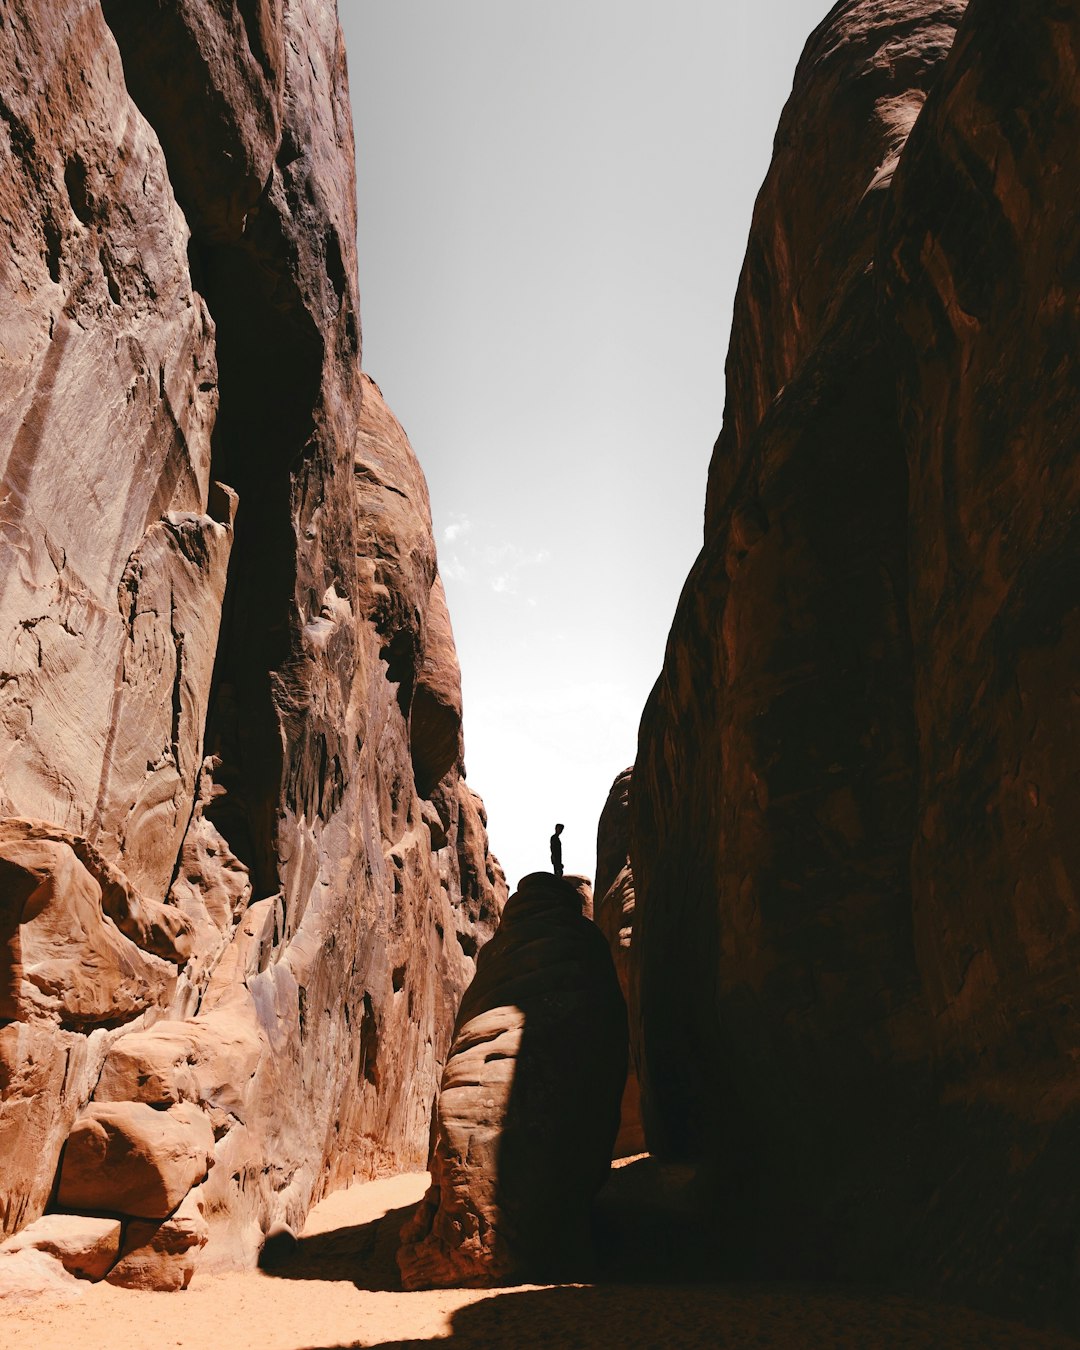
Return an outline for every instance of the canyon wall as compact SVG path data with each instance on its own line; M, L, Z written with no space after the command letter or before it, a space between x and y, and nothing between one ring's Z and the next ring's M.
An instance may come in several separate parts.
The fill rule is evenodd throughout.
M704 547L685 584L660 677L644 713L631 797L631 856L636 897L630 970L631 1020L650 1147L710 1169L719 1256L729 1267L895 1280L1076 1323L1078 1197L1069 1180L1080 1139L1080 860L1077 696L1080 231L1077 215L1080 19L1072 5L845 0L810 37L777 133L774 160L758 200L734 313L724 423L710 470Z
M298 1223L321 1192L354 1176L425 1164L431 1111L458 1002L506 896L502 873L488 851L485 812L464 780L460 684L422 471L374 383L360 374L354 156L344 51L333 0L0 0L0 541L0 1204L0 1231L21 1230L50 1204L67 1138L134 1137L148 1108L187 1139L194 1166L183 1214L206 1263L252 1261L269 1226ZM160 1203L133 1196L125 1250L162 1248ZM74 1142L63 1166L80 1208L123 1209L86 1191Z

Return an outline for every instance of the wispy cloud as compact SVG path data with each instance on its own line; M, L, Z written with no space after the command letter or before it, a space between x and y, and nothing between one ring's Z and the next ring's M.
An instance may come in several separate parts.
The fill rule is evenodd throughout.
M467 570L463 562L453 552L442 556L440 562L440 571L444 580L463 581L467 579Z
M443 530L443 541L449 544L461 539L471 531L472 523L466 516L457 516Z
M458 583L485 585L495 594L511 596L518 594L525 576L548 561L550 555L547 549L530 550L510 541L494 541L489 538L482 542L472 534L472 522L464 516L457 516L442 531L443 548L440 554L440 570L444 578Z

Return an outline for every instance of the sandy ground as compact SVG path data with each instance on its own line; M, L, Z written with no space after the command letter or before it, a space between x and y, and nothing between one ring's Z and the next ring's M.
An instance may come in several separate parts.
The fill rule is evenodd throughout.
M394 1253L398 1226L426 1188L426 1174L412 1174L369 1183L329 1196L312 1212L295 1257L274 1274L257 1271L200 1277L182 1294L157 1294L115 1289L106 1284L80 1285L82 1296L66 1304L48 1300L0 1305L0 1346L55 1350L162 1350L165 1346L194 1350L333 1350L355 1346L412 1347L442 1342L454 1347L557 1347L561 1350L700 1348L704 1350L876 1350L1077 1350L1078 1341L968 1312L905 1299L786 1286L618 1284L408 1293L395 1289Z

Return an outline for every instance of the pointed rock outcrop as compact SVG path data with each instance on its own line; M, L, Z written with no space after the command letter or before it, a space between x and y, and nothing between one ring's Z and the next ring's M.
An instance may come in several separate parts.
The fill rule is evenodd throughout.
M403 1231L398 1260L405 1288L490 1285L526 1278L575 1278L589 1270L591 1203L609 1171L626 1071L626 1023L624 1006L605 939L584 913L592 897L586 878L537 873L525 877L507 904L497 934L479 954L476 975L461 1005L437 1105L429 1193Z

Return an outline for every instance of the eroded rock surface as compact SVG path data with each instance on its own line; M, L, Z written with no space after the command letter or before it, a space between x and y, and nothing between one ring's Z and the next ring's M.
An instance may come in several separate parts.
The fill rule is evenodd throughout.
M74 837L31 821L0 820L0 973L0 1018L85 1030L134 1017L169 1000L176 982L176 967L190 948L190 933L180 914L162 907L161 942L154 944L174 958L172 963L129 939L106 908L110 885L119 879L103 862L91 871L97 858ZM123 922L132 910L121 886L124 913L118 915ZM139 935L148 946L153 940L145 930Z
M403 431L359 368L354 161L344 53L333 0L153 0L0 0L0 542L8 565L0 570L0 1231L14 1233L42 1215L65 1151L61 1190L85 1207L125 1216L125 1251L111 1278L143 1287L184 1287L197 1263L254 1262L265 1232L282 1223L300 1229L308 1206L333 1184L422 1163L456 1005L506 896L503 875L488 851L483 807L463 779L460 684L422 474ZM200 1132L201 1160L147 1209L134 1134L124 1160L107 1142L127 1123L182 1117ZM95 1191L83 1153L104 1129L109 1187Z
M908 1279L1027 1313L1076 1319L1075 1194L1059 1180L1080 1140L1074 1064L1080 1047L1076 946L1080 912L1075 756L1077 399L1078 18L1072 6L849 1L836 6L808 43L758 204L734 318L725 420L710 474L705 542L676 615L664 670L645 711L634 780L631 854L636 893L631 970L631 1007L650 1145L669 1156L707 1162L716 1175L716 1233L725 1258L772 1270Z
M626 1071L626 1013L604 937L583 913L592 898L586 878L537 873L524 878L508 902L496 935L479 955L476 975L462 1002L437 1106L429 1193L403 1231L398 1260L405 1288L490 1285L518 1278L572 1278L589 1270L591 1203L609 1171Z

